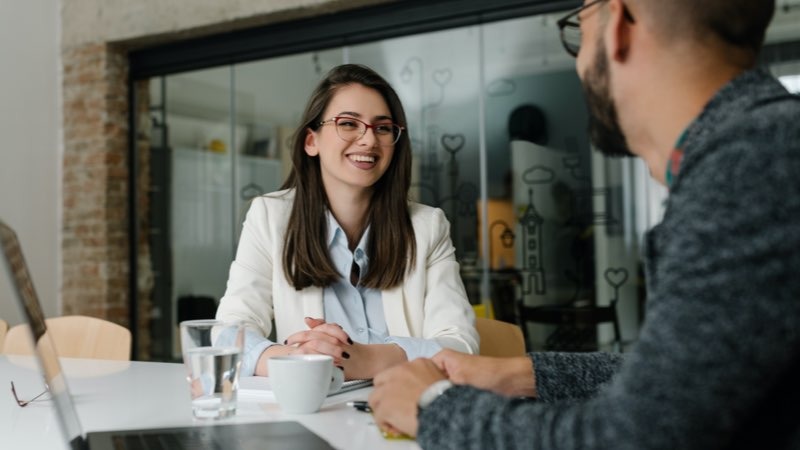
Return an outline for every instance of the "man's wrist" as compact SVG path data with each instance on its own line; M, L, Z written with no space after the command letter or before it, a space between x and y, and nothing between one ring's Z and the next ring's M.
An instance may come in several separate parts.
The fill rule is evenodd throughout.
M421 410L427 407L448 389L453 386L452 382L446 379L442 379L432 384L421 393L418 402L418 408Z

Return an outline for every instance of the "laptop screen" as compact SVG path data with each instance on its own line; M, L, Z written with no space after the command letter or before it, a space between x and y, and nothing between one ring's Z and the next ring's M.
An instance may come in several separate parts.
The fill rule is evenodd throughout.
M47 331L45 318L24 259L16 233L0 219L0 244L2 248L2 261L16 291L18 303L27 322L28 327L31 331L36 356L50 394L57 409L57 415L62 431L72 448L82 448L84 444L82 431L74 405L50 335Z

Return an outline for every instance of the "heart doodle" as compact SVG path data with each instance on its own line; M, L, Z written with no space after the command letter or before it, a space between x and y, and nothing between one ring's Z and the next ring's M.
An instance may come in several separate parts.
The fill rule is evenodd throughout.
M460 134L444 134L441 138L441 143L445 150L452 154L454 154L460 150L464 146L465 142L465 137Z
M628 271L624 268L609 268L604 272L604 276L607 282L614 288L618 288L626 282L628 278Z

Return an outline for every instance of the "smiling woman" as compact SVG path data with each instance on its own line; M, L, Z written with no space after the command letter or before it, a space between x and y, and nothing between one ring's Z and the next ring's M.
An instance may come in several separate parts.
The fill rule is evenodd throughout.
M344 65L333 68L313 92L294 136L291 152L292 172L280 191L253 199L244 227L236 258L231 267L228 286L217 313L217 318L241 320L250 326L243 368L245 374L267 375L267 358L287 354L327 354L349 379L371 378L382 369L419 357L430 357L445 347L475 354L478 345L473 316L461 278L443 211L407 201L411 177L411 150L409 137L402 133L406 119L402 104L393 88L373 70L361 65ZM268 340L274 319L276 340Z

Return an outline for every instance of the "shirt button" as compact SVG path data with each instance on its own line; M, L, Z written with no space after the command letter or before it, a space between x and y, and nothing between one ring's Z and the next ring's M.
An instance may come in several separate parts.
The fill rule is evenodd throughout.
M363 334L365 331L365 329L363 328L357 328L356 331L358 334Z

